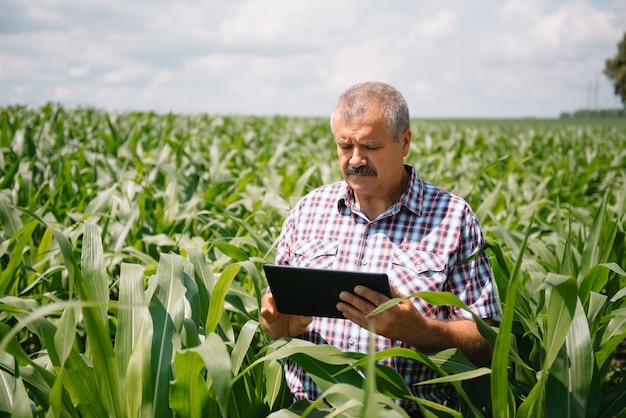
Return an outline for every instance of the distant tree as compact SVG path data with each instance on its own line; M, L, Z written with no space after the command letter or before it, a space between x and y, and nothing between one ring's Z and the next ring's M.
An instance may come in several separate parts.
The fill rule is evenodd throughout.
M614 84L614 91L616 95L620 96L623 104L626 108L626 31L622 40L618 44L618 51L615 57L606 59L604 73Z

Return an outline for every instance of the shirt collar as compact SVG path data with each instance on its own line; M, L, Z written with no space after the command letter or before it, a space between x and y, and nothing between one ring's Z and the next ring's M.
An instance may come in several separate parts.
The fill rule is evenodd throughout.
M413 167L409 165L405 164L405 169L409 172L410 176L409 182L406 190L395 204L398 209L393 211L396 212L403 206L420 217L421 213L423 194L423 190L422 181ZM343 182L343 186L338 195L337 204L338 212L343 213L347 210L349 214L350 208L355 208L355 203L354 192L344 180Z

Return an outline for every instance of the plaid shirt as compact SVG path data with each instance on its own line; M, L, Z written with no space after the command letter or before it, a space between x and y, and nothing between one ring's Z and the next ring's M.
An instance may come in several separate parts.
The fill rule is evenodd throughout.
M318 188L306 195L289 214L283 226L276 255L276 263L315 268L387 273L391 284L404 294L410 294L420 291L449 291L456 295L480 317L487 318L500 313L491 277L491 269L485 253L473 261L456 265L480 248L484 240L478 220L467 203L458 197L422 180L411 166L405 166L411 175L409 186L397 202L372 222L366 217L355 200L352 189L343 181ZM318 344L330 344L344 351L368 352L369 331L347 320L330 318L314 317L306 332L299 337ZM434 371L420 363L399 358L391 358L380 362L397 370L416 396L440 402L449 398L451 393L448 385L413 386L418 382L436 377ZM288 359L285 368L287 382L296 399L314 399L322 393L300 367ZM467 312L451 307L434 307L417 298L412 303L426 316L443 319L470 317ZM375 335L376 351L396 347L410 347L404 343ZM405 403L401 405L407 409L416 407Z

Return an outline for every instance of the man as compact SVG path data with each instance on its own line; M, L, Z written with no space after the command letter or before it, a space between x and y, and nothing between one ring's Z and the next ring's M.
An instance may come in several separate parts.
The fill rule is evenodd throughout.
M490 318L500 312L492 282L489 261L484 253L472 261L460 263L480 247L484 239L476 216L465 201L421 179L412 167L403 163L412 142L408 107L402 95L394 88L384 83L368 82L351 87L341 95L331 117L331 126L336 142L339 161L344 181L315 189L302 199L288 215L280 235L275 263L317 268L388 273L393 297L401 297L420 291L449 291L455 294L481 318ZM390 309L369 318L365 316L390 298L358 285L353 293L343 292L338 307L346 319L339 319L280 314L277 310L271 293L266 293L262 298L261 323L270 338L297 337L319 344L330 344L344 351L368 352L369 328L374 329L377 352L392 347L406 347L426 354L456 347L478 365L488 364L493 349L482 337L468 313L452 307L435 307L418 298L404 301ZM442 403L452 395L448 385L414 386L419 382L434 377L434 372L422 364L404 359L389 359L384 362L399 372L417 396ZM287 361L285 368L287 382L296 399L313 399L321 394L313 382L294 362ZM417 404L402 403L409 412L417 411Z

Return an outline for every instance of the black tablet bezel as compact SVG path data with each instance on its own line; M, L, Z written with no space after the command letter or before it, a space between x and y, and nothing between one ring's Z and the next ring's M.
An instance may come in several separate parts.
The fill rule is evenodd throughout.
M335 308L339 300L339 293L343 291L353 292L354 286L363 285L390 297L390 291L388 277L385 273L360 272L336 270L317 269L286 265L266 264L263 267L278 310L282 313L324 317L343 318L343 314Z

